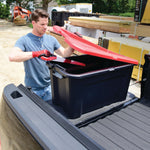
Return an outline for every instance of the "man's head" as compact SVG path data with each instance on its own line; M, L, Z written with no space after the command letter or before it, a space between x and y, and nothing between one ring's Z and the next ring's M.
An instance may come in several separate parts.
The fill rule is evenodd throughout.
M36 9L32 14L31 17L32 21L38 22L39 20L39 18L48 18L49 16L49 14L44 10L40 9Z
M33 30L32 33L37 36L42 36L46 31L48 23L48 20L49 14L45 11L41 9L39 9L35 10L32 14L32 18L31 16L33 26Z

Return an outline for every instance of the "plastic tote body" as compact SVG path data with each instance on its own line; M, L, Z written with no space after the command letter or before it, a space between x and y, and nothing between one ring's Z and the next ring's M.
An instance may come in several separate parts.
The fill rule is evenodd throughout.
M51 74L52 94L52 100L54 104L61 106L69 118L75 118L79 117L83 114L97 109L110 104L116 102L122 101L126 99L127 92L133 67L133 64L130 64L122 62L107 59L94 56L87 55L77 56L69 57L73 60L79 61L85 63L87 67L81 67L62 63L46 62L50 69Z

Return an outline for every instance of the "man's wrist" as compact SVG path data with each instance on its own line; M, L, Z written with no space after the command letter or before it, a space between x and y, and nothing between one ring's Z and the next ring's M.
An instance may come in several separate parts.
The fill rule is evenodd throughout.
M33 51L32 54L32 58L34 58L38 56L37 53L38 52Z

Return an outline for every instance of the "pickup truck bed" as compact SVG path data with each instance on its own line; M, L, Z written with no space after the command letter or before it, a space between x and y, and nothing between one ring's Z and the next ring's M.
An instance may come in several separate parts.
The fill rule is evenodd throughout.
M95 122L88 125L80 128L81 130L98 143L108 150L123 150L123 149L127 150L131 149L136 150L146 150L150 149L150 110L149 106L139 102L131 105L103 118L99 119Z
M41 146L41 148L47 150L51 149L58 150L88 150L86 149L93 150L127 150L131 149L136 150L149 150L150 146L150 108L150 101L140 100L133 95L128 94L127 99L122 103L113 106L109 109L105 108L98 110L93 113L86 114L77 119L68 119L63 112L59 107L55 107L51 104L45 102L25 88L23 85L16 86L11 84L6 86L3 93L3 98L18 118L28 131Z

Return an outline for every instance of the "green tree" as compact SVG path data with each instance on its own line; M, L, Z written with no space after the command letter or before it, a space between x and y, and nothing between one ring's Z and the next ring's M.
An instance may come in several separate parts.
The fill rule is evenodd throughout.
M135 11L135 6L136 0L57 0L58 3L61 4L79 3L92 3L93 5L93 12L106 13L118 13L133 12Z
M93 3L95 1L93 0L57 0L57 3L61 5L61 4L65 4L78 3Z
M34 0L5 0L7 1L7 5L8 3L9 5L13 3L14 2L16 2L17 5L23 8L24 8L28 9L29 7L29 2L33 2L34 4ZM43 0L41 1L42 7L43 9L47 11L49 2L53 1L51 0Z
M120 7L121 8L120 11L121 13L125 13L128 9L129 7L128 0L121 0Z
M130 0L128 1L129 5L129 9L128 7L129 11L130 12L134 12L135 11L136 1L137 0Z
M29 2L34 2L34 0L6 0L7 4L10 5L14 2L16 2L17 5L23 8L27 8L25 9L29 8Z
M73 2L66 0L57 0L57 3L61 5L62 4L69 4Z
M111 13L117 10L115 9L116 7L116 0L107 0L106 3L107 8L106 11L107 13Z
M104 0L94 0L93 3L93 12L97 12L100 13L105 12L106 8L106 2L105 4Z
M0 2L0 18L3 19L8 18L10 13L9 11L10 9L9 10L9 5L7 3L6 5Z

